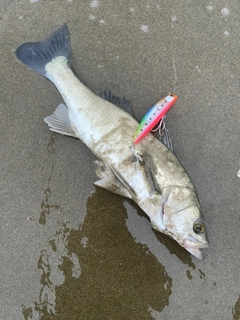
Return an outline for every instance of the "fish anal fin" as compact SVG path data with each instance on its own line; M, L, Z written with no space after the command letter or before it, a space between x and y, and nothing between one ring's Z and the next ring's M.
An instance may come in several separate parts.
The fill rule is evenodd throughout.
M109 191L114 193L131 199L132 198L129 192L123 185L116 176L111 169L107 166L101 161L98 160L94 162L97 164L97 168L96 173L100 180L97 181L93 184L96 186L101 187Z
M70 136L76 137L76 134L72 128L70 119L69 118L68 110L66 106L65 105L61 103L54 112L53 114L45 118L44 117L44 122L46 122L51 130L58 133Z

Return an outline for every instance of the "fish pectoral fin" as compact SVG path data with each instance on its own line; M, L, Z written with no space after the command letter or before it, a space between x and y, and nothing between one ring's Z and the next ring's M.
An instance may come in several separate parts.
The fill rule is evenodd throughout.
M131 199L132 198L129 192L116 176L112 170L101 161L98 160L94 162L97 164L97 168L96 173L100 180L96 181L93 185L101 187L109 191Z
M70 119L68 113L68 109L65 105L61 103L54 112L53 114L45 118L44 117L44 122L46 122L52 131L62 134L75 137L77 136L72 128Z

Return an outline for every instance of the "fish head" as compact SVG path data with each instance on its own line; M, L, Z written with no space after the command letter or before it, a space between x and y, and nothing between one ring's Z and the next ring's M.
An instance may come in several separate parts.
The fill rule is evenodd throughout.
M194 188L181 188L175 187L165 190L165 199L162 205L162 217L159 224L158 219L153 221L154 228L166 234L178 242L183 247L193 255L200 260L203 260L203 255L200 249L209 247L206 227L203 218L201 210L196 193Z

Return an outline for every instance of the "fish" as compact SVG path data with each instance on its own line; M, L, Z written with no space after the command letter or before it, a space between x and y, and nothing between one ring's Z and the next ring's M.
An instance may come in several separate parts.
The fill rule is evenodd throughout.
M70 59L70 38L67 24L56 30L44 42L30 42L20 45L16 51L17 58L23 63L52 82L60 93L65 103L61 103L53 113L44 119L51 131L80 139L93 153L98 158L96 173L99 179L94 184L107 190L133 200L148 216L154 228L172 238L199 260L203 260L203 252L199 249L208 247L208 240L206 228L196 190L188 175L174 154L162 143L151 134L148 135L136 145L132 145L132 137L139 124L134 117L111 102L111 95L105 99L92 91L81 81L77 77L71 68Z
M149 109L140 122L138 127L134 135L133 139L133 143L136 144L144 138L165 115L167 111L171 108L178 98L178 96L174 94L170 94L156 103L154 106Z

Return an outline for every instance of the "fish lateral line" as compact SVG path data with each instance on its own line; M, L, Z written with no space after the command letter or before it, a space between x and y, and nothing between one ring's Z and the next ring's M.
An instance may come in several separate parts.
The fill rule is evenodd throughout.
M134 135L133 140L133 144L136 144L142 140L161 120L177 100L178 96L174 94L169 94L169 95L157 102L154 106L149 109L142 119Z
M123 118L122 111L97 96L76 77L70 67L70 38L66 24L63 27L55 31L43 42L30 42L20 45L16 51L16 57L26 65L54 83L67 105L60 105L53 114L45 119L51 130L66 135L77 137L85 143L92 152L103 161L98 171L101 180L97 181L96 185L132 199L149 217L154 228L159 231L168 235L198 259L202 261L203 255L199 248L208 248L208 239L196 191L186 172L174 155L160 145L156 138L149 146L142 144L140 149L136 147L136 139L129 141L137 125L133 117L125 113ZM174 95L170 95L153 106L148 117L141 122L147 134L174 103L178 97ZM119 148L113 148L114 139L109 142L112 133L121 137ZM112 123L112 119L128 121L129 125L122 129L122 121L117 128ZM109 94L104 94L107 99L111 98L121 105L125 104ZM162 128L165 140L171 140L167 130ZM170 186L176 183L180 185L181 189ZM132 143L132 152L128 149L128 144ZM104 112L98 113L99 107L103 107ZM101 147L95 142L101 139ZM136 159L135 164L132 155L133 153ZM123 151L119 158L119 150ZM107 120L105 113L109 113ZM164 211L162 205L165 200ZM184 208L180 212L178 208Z

